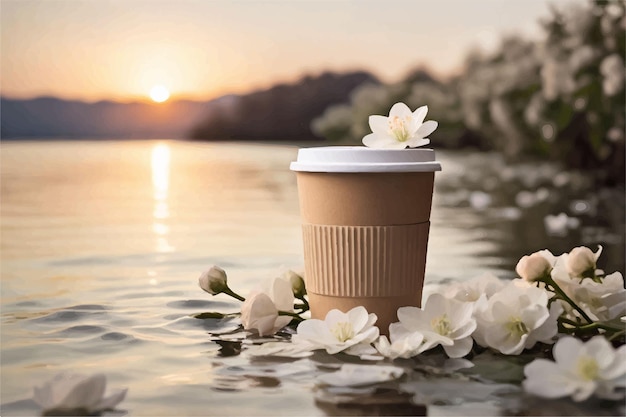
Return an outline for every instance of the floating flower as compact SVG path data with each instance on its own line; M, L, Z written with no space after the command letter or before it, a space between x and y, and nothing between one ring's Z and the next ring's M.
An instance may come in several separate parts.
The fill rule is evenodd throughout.
M410 337L416 333L423 336L423 341L420 346L415 346L417 354L441 344L448 356L452 358L462 357L469 353L473 344L471 335L476 328L476 322L472 316L473 304L446 298L440 294L433 294L427 299L423 309L415 307L400 307L397 313L399 322L390 324L390 339L393 345L398 344L401 339Z
M374 344L377 351L383 356L391 359L402 358L410 358L418 354L424 340L423 334L416 332L414 332L398 339L391 343L386 336L381 336Z
M400 378L405 372L403 368L394 366L372 365L343 364L339 370L335 372L323 374L317 377L322 384L333 386L343 387L360 386L367 385L394 380Z
M199 276L199 285L201 289L208 293L212 295L216 295L223 292L228 289L226 272L221 268L217 266L213 266Z
M280 312L292 313L294 298L290 282L280 278L275 278L272 283L270 290L270 295L264 292L257 291L252 293L244 302L241 309L241 319L244 329L249 330L257 330L260 336L271 335L287 325L293 317L280 315Z
M365 354L369 350L375 352L373 348L368 350L369 345L379 337L379 330L374 324L378 317L374 314L369 314L364 307L360 306L352 309L346 313L336 309L329 311L324 320L312 319L301 322L297 328L297 333L292 337L292 341L297 344L305 344L314 349L324 349L330 354L343 352L350 354Z
M377 115L373 115L369 117L369 125L372 132L364 137L362 141L365 146L373 148L403 149L407 147L413 148L429 144L430 140L424 139L437 128L438 124L436 121L423 121L428 111L428 106L423 106L412 112L406 104L402 103L397 103L392 106L388 117Z
M550 398L556 398L570 396L576 401L583 401L595 393L600 398L618 399L624 397L624 391L616 392L617 387L626 387L626 345L622 345L619 349L615 350L603 336L596 336L585 343L572 337L564 337L557 342L553 349L554 362L543 359L537 359L525 366L524 373L527 379L523 383L524 389L534 395Z
M520 277L529 282L541 281L547 277L549 277L554 265L555 258L547 249L542 251L536 252L530 255L523 256L518 262L516 266L516 272Z
M476 342L483 346L495 349L504 354L515 355L519 354L526 348L532 348L538 341L550 344L557 332L557 319L563 310L559 303L554 303L548 308L549 295L546 291L527 284L524 286L511 283L492 296L480 310L476 311L477 329L473 335Z
M46 382L42 385L34 388L33 400L43 409L43 414L58 415L67 415L81 413L80 415L89 415L112 409L124 399L128 389L118 390L105 397L106 381L106 376L102 374L88 375L70 374L62 373L57 375L51 380Z

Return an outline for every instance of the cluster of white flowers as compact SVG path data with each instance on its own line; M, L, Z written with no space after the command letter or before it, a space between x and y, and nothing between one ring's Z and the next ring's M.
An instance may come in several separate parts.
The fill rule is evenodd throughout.
M507 355L518 355L540 343L551 344L559 340L554 351L555 362L535 361L526 368L528 391L550 397L570 395L576 400L585 399L595 392L598 396L613 397L622 395L616 390L626 377L625 346L614 352L606 337L623 334L626 311L626 292L621 272L606 275L596 266L603 247L594 252L583 245L557 257L546 249L521 257L515 269L520 278L505 282L490 274L444 286L426 298L422 308L408 306L399 308L397 314L399 321L389 326L389 336L382 335L376 326L377 316L358 306L347 312L330 310L324 320L313 319L303 320L300 314L308 309L304 282L301 276L290 271L273 281L267 291L255 291L246 300L231 291L226 284L226 274L216 266L200 276L200 286L211 294L222 292L243 300L241 318L244 329L256 331L261 336L272 335L295 319L300 322L290 342L271 342L247 348L247 354L254 356L277 356L301 358L311 355L314 350L324 350L330 354L344 353L371 360L409 358L439 346L452 358L462 358L470 353L474 343ZM567 335L580 335L599 334L585 345ZM552 389L540 389L542 385L566 380L571 382ZM535 379L542 379L542 384L534 384ZM293 304L298 299L304 304Z
M539 282L544 289L546 280L552 281L562 292L559 301L564 310L562 317L565 322L564 327L572 326L572 323L588 324L592 322L612 320L626 315L626 291L622 274L618 271L606 276L602 270L597 268L597 262L602 252L601 245L595 253L589 248L582 246L574 249L557 257L547 250L540 251L524 257L520 261L517 266L517 273L527 282ZM579 309L574 308L567 300L571 300ZM547 289L549 294L554 290Z
M590 2L584 4L551 7L552 15L542 22L544 32L541 40L526 39L521 36L504 36L497 49L488 53L474 48L466 58L463 73L448 82L439 82L428 77L420 79L408 77L402 82L383 85L368 84L357 87L351 95L350 103L331 107L312 123L314 133L332 140L359 140L369 133L368 124L375 136L366 136L366 146L387 147L409 145L409 132L399 120L392 126L385 127L382 123L372 125L369 115L380 114L398 99L414 107L428 101L431 113L435 114L442 130L438 140L451 146L458 146L463 129L468 129L492 142L484 144L513 156L530 150L545 149L545 153L571 164L570 152L577 152L576 141L568 140L570 128L577 132L576 124L584 117L590 133L585 133L578 139L587 141L602 169L614 164L619 170L619 156L624 142L624 114L625 61L622 38L626 25L626 7L623 1L614 0L606 2Z

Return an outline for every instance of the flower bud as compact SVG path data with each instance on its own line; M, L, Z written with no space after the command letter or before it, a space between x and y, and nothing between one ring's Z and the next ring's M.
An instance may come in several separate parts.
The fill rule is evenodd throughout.
M205 271L199 278L199 285L201 289L210 294L216 295L223 292L228 288L227 283L227 276L224 270L217 266L212 266L209 270Z
M526 255L520 259L516 267L516 271L519 276L525 280L531 282L539 281L550 274L552 266L548 260L540 253L537 252L530 255Z
M596 263L602 251L602 247L600 246L598 251L594 254L588 247L580 246L571 250L567 257L566 264L566 268L569 274L573 277L595 277Z
M279 317L278 310L270 297L266 293L259 292L253 294L246 299L241 308L241 319L244 329L249 330L257 330L260 336L271 335L278 331L276 324Z
M294 297L298 298L302 298L306 294L306 290L305 283L302 277L298 274L291 270L288 270L284 275L285 278L288 278L291 285Z

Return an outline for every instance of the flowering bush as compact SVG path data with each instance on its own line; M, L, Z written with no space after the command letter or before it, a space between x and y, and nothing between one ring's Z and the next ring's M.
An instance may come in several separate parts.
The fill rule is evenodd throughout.
M262 336L273 335L291 323L295 332L289 341L270 342L247 348L251 356L277 356L304 358L316 350L324 350L329 354L343 353L370 360L410 358L440 346L449 358L460 358L484 348L506 355L518 355L533 348L538 344L549 345L554 343L554 363L541 358L526 367L527 380L524 385L529 392L549 397L570 396L580 401L594 393L607 398L622 397L626 367L622 366L626 352L624 345L615 352L610 344L625 345L626 291L621 273L606 274L596 266L602 247L595 252L585 247L578 247L557 257L546 249L520 258L516 268L519 278L506 283L490 275L448 285L426 298L423 308L403 307L398 309L398 321L389 326L389 338L379 335L379 330L375 325L377 317L360 306L346 312L331 310L324 320L306 319L303 315L309 308L303 277L289 270L283 277L273 279L268 291L255 291L247 298L240 297L226 285L226 274L215 266L200 276L199 285L206 290L208 277L214 276L215 284L209 287L213 295L224 293L242 301L241 320L244 329ZM544 385L568 380L557 388L543 389ZM220 317L219 313L204 313L196 317Z
M441 146L458 147L468 144L501 151L510 157L528 153L553 159L573 168L592 168L600 171L601 179L608 183L624 181L625 111L624 91L625 81L626 22L624 2L608 0L552 8L552 15L542 21L545 37L539 42L512 36L503 38L499 48L490 54L474 50L466 58L464 70L459 76L443 82L434 79L423 72L419 76L411 75L401 82L388 85L364 85L355 90L348 105L333 106L312 122L312 131L330 140L359 141L367 134L368 114L383 114L394 102L401 101L413 106L426 102L430 103L430 110L440 123L438 141Z

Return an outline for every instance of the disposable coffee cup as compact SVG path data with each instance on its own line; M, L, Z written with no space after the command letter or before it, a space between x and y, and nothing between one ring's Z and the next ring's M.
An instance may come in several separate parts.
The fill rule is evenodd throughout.
M296 171L302 224L306 283L312 318L323 319L332 308L346 312L356 306L362 306L378 316L377 324L383 334L388 334L388 324L397 321L397 308L404 306L420 306L425 269L435 171L441 171L441 164L435 160L435 152L430 149L380 149L335 146L299 149L296 161L291 163L290 170Z

